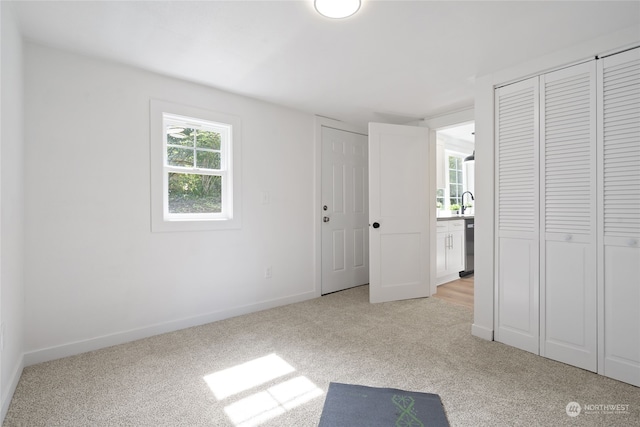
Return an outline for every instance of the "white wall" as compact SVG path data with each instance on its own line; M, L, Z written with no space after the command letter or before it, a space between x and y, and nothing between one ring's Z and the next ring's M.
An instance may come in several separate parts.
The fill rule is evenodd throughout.
M640 28L636 27L622 29L615 33L579 44L569 49L565 49L492 74L478 77L476 81L475 111L476 115L475 142L475 186L476 190L475 219L475 243L476 251L474 280L474 323L471 330L474 335L487 339L493 339L494 317L494 284L496 279L494 273L494 218L494 122L494 87L580 61L591 59L595 56L620 48L624 48L640 44Z
M139 70L26 43L25 51L26 225L26 365L154 334L313 297L316 293L314 277L314 116L266 103ZM158 99L239 116L242 122L243 152L243 221L241 230L154 233L150 232L149 98ZM262 204L262 191L269 192L270 204ZM267 266L272 267L273 277L265 280L264 273Z
M0 392L2 409L0 420L4 419L10 401L22 371L24 346L23 341L24 296L23 287L23 253L24 217L23 177L24 168L23 151L23 69L22 60L23 50L21 38L12 13L6 2L1 2L1 55L0 172L0 322L3 326L2 349L0 353Z

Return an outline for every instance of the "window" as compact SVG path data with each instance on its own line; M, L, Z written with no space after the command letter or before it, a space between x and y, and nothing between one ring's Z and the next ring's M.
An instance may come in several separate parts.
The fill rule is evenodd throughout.
M209 111L158 101L151 101L152 199L152 231L202 230L240 228L239 198L240 134L239 120L235 117L223 115Z
M459 156L449 155L448 158L448 184L450 205L461 205L461 197L464 191L463 186L463 169L462 171L463 158Z
M163 113L164 139L164 176L167 198L164 204L164 215L166 219L191 219L195 218L210 219L223 219L229 217L227 197L228 191L228 166L229 141L232 130L230 125L205 121Z

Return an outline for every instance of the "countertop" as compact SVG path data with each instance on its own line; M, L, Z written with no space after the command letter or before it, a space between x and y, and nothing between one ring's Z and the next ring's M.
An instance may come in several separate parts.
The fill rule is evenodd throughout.
M474 219L474 215L455 215L453 216L449 216L437 217L437 221L444 221L459 220L470 219Z

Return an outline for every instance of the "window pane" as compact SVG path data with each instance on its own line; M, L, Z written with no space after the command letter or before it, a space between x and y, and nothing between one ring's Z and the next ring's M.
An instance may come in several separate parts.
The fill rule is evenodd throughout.
M196 148L207 148L211 149L220 150L221 144L221 137L220 133L215 132L211 131L198 131L196 139Z
M452 184L456 183L456 171L454 170L450 170L449 173L449 182Z
M197 154L197 162L196 166L200 168L209 169L214 169L219 170L221 165L221 153L219 152L199 151L198 149Z
M177 145L193 147L193 136L194 129L187 128L175 126L168 126L167 129L167 143L173 145Z
M462 183L463 179L462 177L462 173L463 172L459 171L457 173L457 181L455 182Z
M449 156L449 169L455 169L456 167L456 158L451 156Z
M167 164L173 166L193 167L194 158L193 149L172 147L167 147Z
M169 173L169 213L218 213L222 212L222 176L206 175L175 173Z

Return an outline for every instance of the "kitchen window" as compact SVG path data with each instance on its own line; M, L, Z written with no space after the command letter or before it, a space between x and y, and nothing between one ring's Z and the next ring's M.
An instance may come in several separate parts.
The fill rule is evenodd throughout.
M449 206L454 205L461 205L461 197L464 191L463 166L463 157L465 156L460 155L448 154L448 180L447 185L449 201Z

